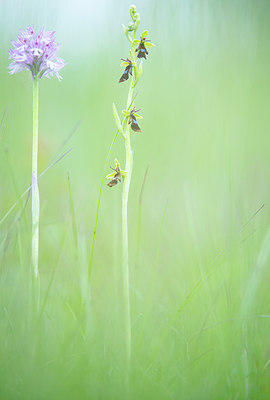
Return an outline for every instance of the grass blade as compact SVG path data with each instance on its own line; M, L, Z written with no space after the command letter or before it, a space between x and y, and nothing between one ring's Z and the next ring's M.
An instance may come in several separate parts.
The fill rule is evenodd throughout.
M113 146L118 136L119 132L119 130L118 129L112 141L107 155L101 180L100 185L98 196L97 206L95 219L94 228L91 245L89 262L88 271L88 281L90 284L92 269L93 257L96 235L98 219L99 210L100 206L101 196L103 186L103 182L106 175L107 169L107 165L112 152Z
M20 196L16 201L10 208L6 213L0 220L0 226L7 218L20 202L23 197L31 190L32 184L20 195ZM47 168L43 170L43 172L39 175L38 180L47 172L54 166L64 158L72 149L71 147L69 150L64 153L61 157L47 167Z

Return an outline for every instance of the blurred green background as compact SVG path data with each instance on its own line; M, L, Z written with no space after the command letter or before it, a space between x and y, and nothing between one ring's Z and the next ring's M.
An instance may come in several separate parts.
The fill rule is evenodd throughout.
M125 106L129 83L117 84L123 71L119 60L128 56L129 45L120 24L128 25L130 1L13 0L0 3L0 121L3 116L0 132L0 219L29 185L31 174L32 87L30 72L25 71L10 77L7 72L9 44L25 26L55 30L57 40L62 46L59 54L68 63L62 71L63 81L42 79L40 83L39 146L39 172L72 146L72 151L40 179L41 212L40 249L41 297L47 299L42 317L36 325L31 323L29 304L29 273L31 226L30 201L24 209L24 199L0 226L0 336L1 340L0 399L177 399L270 399L270 356L269 234L270 128L270 46L270 4L268 0L136 1L137 11L142 15L139 33L148 28L150 39L156 44L143 64L143 74L136 91L135 108L142 108L142 135L132 134L134 162L129 204L130 279L133 345L130 394L125 394L123 387L123 336L121 277L121 187L103 188L93 263L91 302L86 278L99 186L108 150L116 130L112 113L113 101L120 112ZM141 239L138 243L138 217L139 197L145 172L149 165L142 201ZM66 171L69 171L77 231L74 240ZM116 156L124 166L124 145L120 137L114 147L108 169ZM163 224L161 219L167 205Z

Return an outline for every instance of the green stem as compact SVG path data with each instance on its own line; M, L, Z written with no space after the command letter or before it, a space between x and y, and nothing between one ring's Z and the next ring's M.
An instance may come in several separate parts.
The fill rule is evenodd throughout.
M32 154L32 260L32 269L34 285L35 299L38 309L39 299L39 271L38 267L39 247L39 210L40 206L39 201L39 194L37 177L38 169L38 79L34 77L33 80L33 131Z
M122 267L123 285L124 307L125 329L126 352L127 358L127 366L128 364L127 372L129 368L131 356L131 328L130 305L129 280L128 246L128 200L131 177L132 170L133 158L130 141L130 135L129 128L127 128L126 135L125 143L126 157L126 161L125 170L127 174L124 180L123 186L122 199Z
M126 359L126 384L128 387L129 381L129 375L131 356L131 327L130 304L129 275L128 239L128 199L132 170L133 160L133 156L130 139L130 130L127 122L125 132L125 142L126 162L125 167L126 175L123 182L122 203L122 267L123 289L124 309L125 331ZM127 110L131 106L133 91L134 75L130 84L127 101Z
M133 75L129 89L127 101L127 103L126 107L128 111L131 106L132 102L132 98L134 89L135 78L134 75ZM134 62L135 62L136 58L135 50L133 44L132 49L132 54ZM134 38L135 40L135 35Z

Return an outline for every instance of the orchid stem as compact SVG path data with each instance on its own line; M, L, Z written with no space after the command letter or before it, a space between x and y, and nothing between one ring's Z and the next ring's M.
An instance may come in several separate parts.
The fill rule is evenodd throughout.
M33 131L32 154L32 255L31 259L32 267L33 284L34 304L38 313L39 307L39 284L40 286L39 277L39 270L38 266L39 252L39 209L40 211L39 193L37 177L38 171L38 78L33 76Z
M125 329L126 354L127 360L127 374L129 374L129 369L131 357L131 327L130 304L129 279L129 271L128 248L128 200L132 169L133 160L133 156L131 148L130 139L130 134L128 126L127 128L125 141L126 159L126 164L125 166L126 176L124 179L122 197L122 269L123 287L124 307Z
M128 243L128 201L132 170L133 162L133 153L131 147L129 124L127 122L124 136L125 144L126 162L125 167L126 175L123 182L122 201L122 268L123 288L124 308L125 330L126 359L126 385L129 386L129 378L132 348L131 327L130 300L129 268ZM133 93L134 75L131 80L127 101L127 109L131 107ZM134 49L133 50L134 63L136 59Z

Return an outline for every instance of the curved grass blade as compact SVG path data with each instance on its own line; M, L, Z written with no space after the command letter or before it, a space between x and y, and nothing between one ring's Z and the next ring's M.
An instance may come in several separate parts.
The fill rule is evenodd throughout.
M100 206L101 196L103 185L104 180L107 173L107 165L112 152L113 146L118 136L119 132L119 130L118 129L112 141L107 155L101 180L100 185L97 204L96 214L95 219L94 228L91 245L89 262L88 271L88 281L90 284L91 277L92 267L94 248L96 235L98 219L99 210Z
M23 197L31 190L32 186L32 183L21 195L0 220L0 226L7 218L20 202ZM65 152L62 156L55 161L42 171L43 172L39 175L38 180L47 172L54 166L64 158L72 149L71 147L70 149Z

